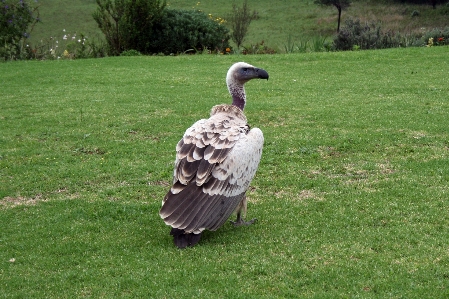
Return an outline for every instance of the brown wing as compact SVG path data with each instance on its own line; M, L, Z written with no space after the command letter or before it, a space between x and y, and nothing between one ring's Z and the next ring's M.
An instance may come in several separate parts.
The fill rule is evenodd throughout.
M261 157L263 142L262 132L258 129L247 131L246 119L237 117L228 111L215 114L209 120L200 120L187 130L183 138L177 145L177 155L175 165L173 186L165 197L160 213L166 224L176 228L183 229L186 233L193 232L198 233L205 229L216 230L227 220L242 199L257 169Z

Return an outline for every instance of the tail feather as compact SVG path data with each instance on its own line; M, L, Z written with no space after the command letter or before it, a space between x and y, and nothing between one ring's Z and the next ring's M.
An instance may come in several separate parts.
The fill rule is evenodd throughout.
M197 234L191 233L185 233L185 231L181 229L176 228L172 228L172 229L170 233L174 238L174 244L179 248L184 248L188 246L192 246L196 245L199 241L201 237L201 233Z

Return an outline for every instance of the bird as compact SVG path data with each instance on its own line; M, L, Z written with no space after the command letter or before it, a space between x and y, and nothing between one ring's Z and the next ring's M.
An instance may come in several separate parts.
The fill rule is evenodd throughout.
M237 62L230 67L226 76L226 82L228 90L232 98L232 104L221 104L212 107L209 118L199 120L186 130L182 138L177 144L172 186L164 198L159 213L165 224L172 227L170 233L173 237L174 244L179 248L184 248L196 245L200 241L201 235L204 230L214 231L221 227L235 211L237 215L236 221L230 221L235 226L249 225L254 223L257 219L245 221L247 206L246 192L257 170L261 159L264 140L262 131L258 128L250 128L244 113L246 102L245 83L252 79L268 79L269 75L267 71L244 62Z

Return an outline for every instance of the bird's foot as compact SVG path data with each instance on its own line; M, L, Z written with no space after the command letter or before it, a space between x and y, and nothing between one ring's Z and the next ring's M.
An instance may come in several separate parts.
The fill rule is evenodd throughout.
M236 220L238 221L230 221L235 227L242 226L248 226L255 223L258 220L255 218L249 221L245 221L241 218L239 219Z

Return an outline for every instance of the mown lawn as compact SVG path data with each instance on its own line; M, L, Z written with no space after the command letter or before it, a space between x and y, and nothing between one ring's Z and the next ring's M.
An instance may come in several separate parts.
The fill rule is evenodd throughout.
M285 55L231 56L126 57L72 61L31 61L3 63L0 68L0 298L398 298L445 298L449 296L449 68L449 47L434 47L336 53L317 53ZM260 220L254 226L238 228L226 225L217 231L205 233L198 247L181 250L174 247L168 228L158 216L160 205L171 180L175 146L187 127L200 118L207 117L212 105L231 102L223 79L229 66L240 59L266 69L270 75L270 81L255 80L247 84L248 103L246 113L251 125L262 129L266 140L261 165L249 193L248 217Z

